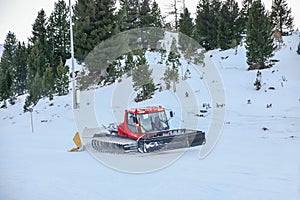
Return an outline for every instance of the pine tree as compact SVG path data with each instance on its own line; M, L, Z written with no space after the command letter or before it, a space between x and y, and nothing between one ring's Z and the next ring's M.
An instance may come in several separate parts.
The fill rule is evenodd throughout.
M191 41L190 40L185 51L184 56L185 58L188 62L189 64L192 60L192 59L195 55L195 51L196 51L192 44L191 45Z
M185 8L183 13L180 14L179 24L179 28L180 34L178 34L179 44L181 52L185 53L188 47L190 41L190 37L193 37L193 33L194 29L193 19L191 18L190 13L187 8Z
M207 26L208 22L208 18L210 14L210 10L209 1L207 0L199 0L199 2L197 6L195 24L194 39L203 47L207 49L208 49L209 45L206 38L207 38L208 32Z
M161 11L156 2L154 0L151 6L150 16L149 27L154 27L147 30L148 32L147 40L150 48L150 50L156 50L156 49L158 46L158 41L164 38L164 31L162 28L162 24L163 24L161 15Z
M89 74L91 76L90 80L83 80L86 82L90 82L87 84L91 85L95 83L96 84L101 80L96 80L97 78L104 74L100 73L106 70L107 72L111 70L112 64L113 62L122 58L126 55L129 50L129 42L132 38L132 37L136 35L126 32L126 33L122 33L102 42L93 49L88 55L85 60L85 63L88 68ZM136 40L136 36L132 39ZM134 47L130 48L134 50Z
M88 54L93 50L95 46L101 43L102 41L107 39L114 35L116 30L116 22L114 12L114 0L77 0L74 10L74 43L75 57L79 62L83 62Z
M121 61L118 59L116 59L112 61L109 64L108 69L108 73L106 79L107 82L112 83L123 75L125 70L124 69L123 67L122 69Z
M93 44L89 41L90 39L90 35L93 29L90 15L94 13L94 0L78 0L75 5L74 8L73 20L74 26L73 33L74 31L74 51L75 57L79 62L83 62L86 56L93 48Z
M18 95L24 94L26 92L27 88L27 61L28 53L27 48L24 42L23 43L19 42L18 43L14 58L14 69L15 67L14 74L14 92Z
M300 41L298 45L297 53L300 55Z
M13 94L12 95L12 90L10 89L12 84L12 80L11 76L8 72L8 71L4 72L1 72L0 75L0 102L3 101L4 101L4 107L6 107L7 103L6 105L6 100L10 98Z
M65 63L61 62L57 68L57 77L55 81L55 85L56 91L58 94L60 96L68 94L69 90L68 91L69 85L69 78L68 74L69 70L69 67L63 64Z
M179 33L179 43L180 45L180 40L185 41L183 50L182 45L181 43L181 54L186 60L189 63L193 62L195 64L199 64L199 65L203 64L204 55L204 51L203 48L200 52L201 46L195 40L183 34Z
M149 64L148 64L145 56L145 52L143 50L139 50L139 55L138 55L136 67L133 69L132 74L133 87L137 92L137 90L141 90L142 92L141 98L144 99L149 97L153 94L155 89L152 76L152 69L149 69Z
M173 38L170 50L166 63L167 66L169 66L166 70L164 74L164 78L163 78L166 84L167 88L169 88L171 81L173 84L173 91L176 92L176 84L178 81L179 74L178 71L178 66L182 65L181 64L179 58L180 60L180 55L177 48L176 40Z
M11 99L13 103L14 95L15 95L13 89L14 91L13 80L15 71L14 62L17 45L17 40L15 34L9 31L7 35L5 40L3 53L1 58L0 67L0 84L1 82L0 89L0 101L4 101L10 98L12 98Z
M124 68L125 73L129 72L129 75L131 75L131 72L133 68L134 68L136 64L133 58L132 52L129 52L126 57L125 64L125 68L124 66L125 70Z
M185 8L183 13L180 14L179 25L179 31L184 34L190 37L193 37L193 33L194 27L193 20L189 11L187 8Z
M96 3L95 8L95 17L92 16L93 23L94 29L91 36L98 37L99 39L100 40L95 43L97 45L104 40L108 39L109 38L115 34L116 19L114 14L115 10L115 0L95 0Z
M249 13L249 17L247 25L246 48L247 52L246 53L247 58L247 62L250 67L257 66L253 68L265 68L265 61L273 55L274 49L272 36L273 34L273 28L269 14L266 11L263 5L260 0L258 0L253 3Z
M274 24L275 25L275 29L279 30L282 35L283 33L283 29L290 29L290 31L293 27L293 18L291 14L291 8L288 8L288 6L286 0L273 0L271 10L271 15L272 21Z
M44 50L42 45L38 39L36 39L35 42L35 44L31 47L28 59L28 73L27 86L29 90L32 88L33 81L36 76L37 72L39 75L39 77L43 77L43 75L47 66L47 63L49 66L49 64L46 57L46 53Z
M237 2L234 1L236 0L228 0L222 5L219 17L218 28L218 46L223 50L224 50L237 46L240 42L242 37L241 36L242 29L241 25L239 21L239 10Z
M262 75L260 71L258 70L256 75L256 79L254 83L254 85L256 89L256 90L260 90L261 88Z
M54 78L53 74L54 74L51 67L47 67L45 73L44 72L43 83L43 88L44 92L43 92L45 96L49 97L49 100L52 100L53 99L54 89Z
M159 48L158 52L160 53L160 62L159 60L158 64L163 64L165 60L167 51L166 50L164 45L163 45Z
M66 63L66 59L70 58L70 29L69 18L68 20L69 14L68 7L65 2L64 0L58 0L58 2L54 4L54 10L51 14L48 21L47 30L48 30L47 35L48 40L50 49L52 53L53 58L50 60L50 64L53 68L54 67L58 66L60 62Z
M162 23L160 14L160 10L156 2L154 1L151 6L150 4L150 0L142 0L141 5L139 11L139 22L140 20L139 26L140 28L147 27L146 33L144 30L141 35L145 37L142 37L142 42L143 48L147 49L150 48L150 50L155 50L157 46L157 42L164 37L164 31L160 28L162 27Z
M163 39L164 38L164 34L165 32L162 28L150 27L151 28L147 28L142 34L144 38L143 44L144 42L143 47L146 49L150 48L151 51L156 51L160 44L159 45L159 41Z
M208 36L208 40L212 50L218 47L217 37L218 33L217 31L218 29L218 22L219 22L218 18L221 6L221 4L220 0L211 0L211 5L210 3L211 11L211 16L209 20L208 27L209 32Z
M140 7L139 0L120 0L120 8L117 15L118 20L118 24L121 32L127 30L133 29L134 28L138 28L140 24L139 21L140 19L139 14L140 16L139 11Z
M162 20L161 11L156 1L154 0L151 6L151 9L150 14L151 18L149 26L153 27L162 28L162 24L163 24Z
M218 47L217 39L218 21L218 17L220 9L221 4L219 0L200 0L198 5L197 6L197 10L195 24L194 39L203 47L207 50L209 50L214 49Z
M140 29L142 27L147 27L151 26L152 22L151 10L150 5L150 0L142 0L141 5L140 3L139 16L139 25Z
M240 21L242 29L242 33L246 33L246 26L248 21L249 11L251 7L254 0L242 0L242 8L240 12Z
M163 80L165 81L166 88L169 89L171 88L171 81L173 84L173 92L176 92L176 83L178 82L179 78L178 70L175 69L171 67L167 67L166 71L165 69Z
M29 39L32 44L36 44L35 43L38 39L39 41L40 42L42 47L47 47L46 42L47 44L47 30L46 32L47 26L47 18L44 10L43 9L39 11L38 14L37 18L36 18L32 28L32 34L33 36Z
M128 14L129 6L128 0L121 0L119 1L120 3L120 8L117 13L117 25L119 29L121 32L127 30L129 30L130 29L129 24L128 24L126 19L127 19Z
M40 76L38 72L37 72L35 76L33 81L32 82L29 92L29 96L27 96L24 107L24 111L25 111L31 106L35 106L38 102L39 100L42 96L43 90L42 86L43 86L42 82L42 78Z
M173 38L172 42L166 63L167 65L172 67L173 68L178 70L178 66L182 65L181 64L179 58L180 60L180 55L177 48L177 43L175 38Z
M142 0L141 2L138 0L120 0L120 8L117 15L118 26L121 32L124 31L133 29L137 28L156 27L162 27L162 21L160 11L158 4L154 1L151 6L150 0ZM136 38L141 38L141 42L131 41L131 44L142 45L140 48L148 49L149 48L152 50L156 49L157 41L163 38L164 32L160 29L151 28L153 29L147 29L147 31L141 29L140 33L136 35Z
M48 65L50 65L50 57L51 53L49 53L50 49L47 40L47 20L46 15L43 9L42 10L38 12L38 15L33 26L32 35L33 35L30 39L31 43L30 48L30 53L28 59L28 82L27 82L29 91L32 88L31 85L33 81L36 76L36 73L39 73L39 77L43 77L43 73L44 73L47 66Z

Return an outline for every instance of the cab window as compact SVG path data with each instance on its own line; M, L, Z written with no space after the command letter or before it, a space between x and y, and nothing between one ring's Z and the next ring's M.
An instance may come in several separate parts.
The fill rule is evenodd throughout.
M136 124L134 123L134 119L135 115L132 113L128 112L127 119L127 124L129 129L133 132L137 132Z

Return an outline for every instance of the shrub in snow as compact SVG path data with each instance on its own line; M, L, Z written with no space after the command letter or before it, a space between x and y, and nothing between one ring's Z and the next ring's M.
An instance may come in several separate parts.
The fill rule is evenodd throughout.
M261 73L259 70L257 73L256 81L255 79L254 85L256 88L256 90L260 90L261 86Z

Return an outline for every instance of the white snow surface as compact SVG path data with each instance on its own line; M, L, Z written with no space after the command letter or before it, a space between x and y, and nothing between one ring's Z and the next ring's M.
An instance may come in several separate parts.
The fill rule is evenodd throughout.
M57 97L52 101L45 99L40 100L32 113L34 128L33 133L31 128L30 113L22 111L26 95L19 97L16 104L0 110L0 199L11 200L27 199L36 200L71 199L69 200L84 199L186 199L238 200L245 199L280 200L284 199L295 200L300 200L300 56L295 52L299 41L299 34L284 37L285 47L275 53L274 59L280 60L273 68L262 70L262 90L256 91L253 84L256 77L256 71L247 71L244 47L238 47L238 54L234 56L234 50L221 51L217 50L208 52L221 74L226 94L226 116L221 138L210 155L204 159L199 159L199 146L190 149L171 165L151 173L134 174L121 172L110 168L97 161L86 151L72 153L66 152L74 146L72 139L77 130L72 109L72 95ZM115 84L97 89L95 96L95 108L98 122L106 124L114 120L111 105L111 100ZM176 116L182 111L176 106L176 99L171 92L166 90L160 93L156 93L154 98L141 104L128 102L128 106L133 107L137 105L160 104L168 108L175 110ZM202 108L202 103L210 103L210 98L203 82L191 66L192 75L188 80L198 102L198 109ZM210 117L209 111L205 118L200 118L199 129L207 130ZM147 58L150 65L156 62L155 55L148 54ZM172 122L173 127L182 122L176 117ZM266 108L266 104L272 104L272 108ZM187 63L182 65L187 68ZM274 87L275 91L268 88ZM220 59L227 56L227 59Z

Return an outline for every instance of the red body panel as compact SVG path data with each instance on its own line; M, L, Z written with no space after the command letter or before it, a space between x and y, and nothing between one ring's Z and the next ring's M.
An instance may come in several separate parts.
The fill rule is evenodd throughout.
M133 108L126 111L136 114L143 114L152 113L164 111L164 108L161 106L147 106L149 107L141 108Z
M132 139L137 140L142 136L145 134L141 133L143 134L140 134L136 132L131 131L128 127L126 123L122 122L124 123L119 124L118 127L118 132L119 136L123 137L127 137Z
M125 111L124 117L124 121L118 125L118 132L119 136L123 137L127 137L132 139L137 140L145 134L137 130L140 130L140 128L138 124L136 124L136 130L138 131L132 131L128 126L128 120L127 122L128 117L128 113L137 114L145 114L164 111L164 108L160 106L151 106L144 108L136 108L130 109Z

